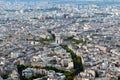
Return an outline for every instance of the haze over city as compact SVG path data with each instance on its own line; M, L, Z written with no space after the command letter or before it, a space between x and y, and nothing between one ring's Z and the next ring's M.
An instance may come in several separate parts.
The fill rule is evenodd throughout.
M0 80L120 80L120 0L0 0Z

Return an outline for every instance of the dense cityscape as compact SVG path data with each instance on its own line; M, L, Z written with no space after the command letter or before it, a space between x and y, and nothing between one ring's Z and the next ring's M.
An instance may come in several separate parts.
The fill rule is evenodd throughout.
M88 0L84 1L76 0L38 0L34 1L34 0L29 1L19 0L0 0L0 80L120 80L120 1L114 0L108 0L108 2L104 0Z

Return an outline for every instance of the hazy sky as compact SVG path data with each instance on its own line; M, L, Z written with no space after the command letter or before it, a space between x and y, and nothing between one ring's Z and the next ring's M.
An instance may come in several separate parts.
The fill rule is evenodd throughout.
M88 1L95 1L105 3L111 2L109 3L117 2L115 3L120 2L120 0L0 0L0 1L4 1L17 2L35 2L39 1L42 2L40 1L49 2L53 2L54 1L59 3L60 2L65 2L63 1L67 2L71 2L69 1L76 2L78 3L78 1L85 1L83 2Z
M120 1L120 0L2 0L5 1L107 1L105 2L110 1Z

